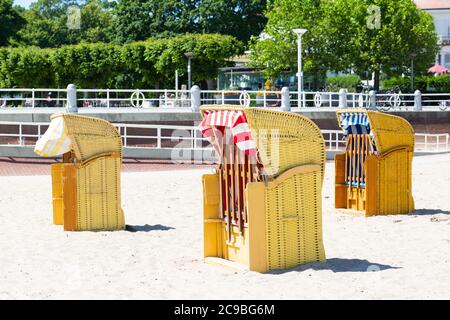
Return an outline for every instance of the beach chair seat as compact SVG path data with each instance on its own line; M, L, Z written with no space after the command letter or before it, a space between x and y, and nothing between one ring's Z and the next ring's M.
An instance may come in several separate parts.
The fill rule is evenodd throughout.
M335 155L335 207L367 216L397 214L405 214L414 211L414 203L412 195L412 161L414 150L414 132L412 126L403 118L383 113L361 109L337 110L337 116L339 124L346 134L346 140L345 153Z
M62 163L51 164L53 203L53 223L59 225L63 225L65 231L109 230L121 230L125 228L124 214L121 205L120 173L122 160L122 144L120 135L114 126L108 122L100 119L70 114L56 114L51 117L51 122L47 131L36 144L35 153L45 157L53 157L62 156Z
M324 139L318 127L311 121L305 117L289 113L252 108L244 108L214 105L201 107L202 121L199 127L203 134L214 146L218 161L215 174L203 175L204 199L204 256L208 261L225 263L229 261L253 271L266 272L271 270L291 268L300 264L325 260L325 254L322 238L322 212L321 203L325 156Z

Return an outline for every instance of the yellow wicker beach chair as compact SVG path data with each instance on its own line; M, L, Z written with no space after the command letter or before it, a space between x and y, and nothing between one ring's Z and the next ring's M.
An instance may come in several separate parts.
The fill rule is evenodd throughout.
M307 118L290 113L257 109L214 105L201 107L203 120L200 126L202 132L213 144L219 159L215 174L203 175L204 197L204 255L210 262L231 263L258 272L295 267L300 264L326 260L322 238L322 218L321 197L325 158L324 139L318 127Z
M338 123L347 134L345 153L335 155L335 207L349 210L368 216L379 215L406 214L414 211L414 203L412 195L412 161L414 150L414 132L412 126L403 118L383 113L361 109L337 110Z
M51 165L53 197L53 220L55 224L63 225L65 231L105 230L121 230L125 228L124 214L121 207L120 176L122 157L122 145L121 138L115 127L108 122L100 119L70 114L56 114L51 117L51 123L49 129L36 144L35 151L39 155L48 157L63 156L63 163Z

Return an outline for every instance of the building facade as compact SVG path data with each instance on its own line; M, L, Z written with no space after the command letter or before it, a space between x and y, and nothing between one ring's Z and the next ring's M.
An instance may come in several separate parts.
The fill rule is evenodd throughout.
M446 67L446 68L450 69L450 0L414 0L419 8L424 10L431 14L434 20L436 31L440 39L439 42L441 48L436 60L436 63Z

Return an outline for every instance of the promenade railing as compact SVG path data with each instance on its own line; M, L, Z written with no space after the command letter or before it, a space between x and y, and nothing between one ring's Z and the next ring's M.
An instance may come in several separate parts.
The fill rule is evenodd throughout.
M121 134L124 148L132 148L151 149L155 150L162 149L187 150L212 150L211 146L198 130L198 126L157 125L137 124L114 124ZM50 123L42 122L12 122L0 121L0 147L30 147L34 146L37 140L44 134ZM450 134L434 134L416 133L416 151L421 152L450 152ZM326 150L332 152L345 150L345 133L340 130L322 130L326 146Z
M162 111L178 108L197 110L198 104L221 104L247 106L267 108L280 108L284 110L305 111L312 108L317 109L354 108L370 108L386 112L395 111L441 111L450 110L450 93L421 94L418 90L414 94L392 93L377 94L373 92L353 93L342 90L338 92L291 92L286 88L279 91L211 90L201 90L196 86L190 90L158 89L76 89L77 107L82 108L116 108L133 107L139 109L153 109L158 108ZM67 106L67 89L56 88L0 88L0 108L7 109L15 107L24 108L40 108L44 107L63 108ZM194 99L195 94L199 95L199 99Z

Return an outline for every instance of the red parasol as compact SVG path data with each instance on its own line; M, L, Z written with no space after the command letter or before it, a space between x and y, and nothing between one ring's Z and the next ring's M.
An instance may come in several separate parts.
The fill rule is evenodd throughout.
M450 74L450 70L446 68L443 66L437 64L432 67L428 69L428 73L441 74Z

